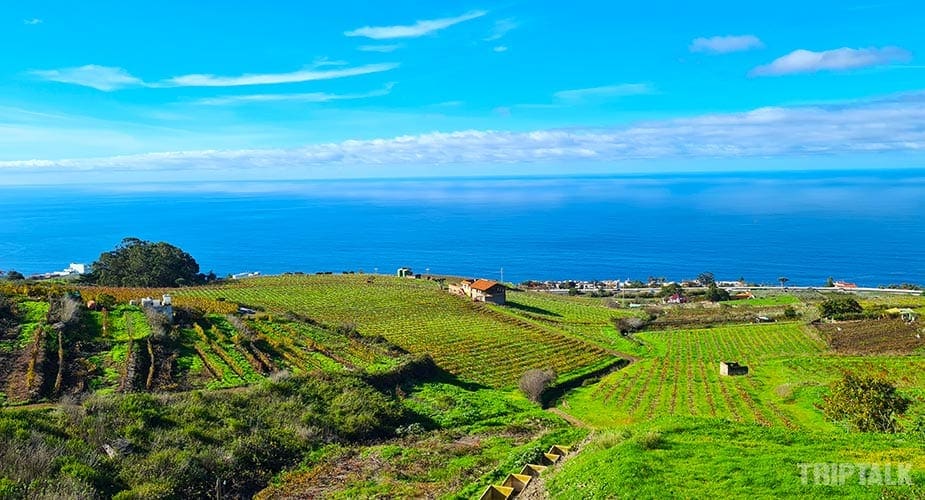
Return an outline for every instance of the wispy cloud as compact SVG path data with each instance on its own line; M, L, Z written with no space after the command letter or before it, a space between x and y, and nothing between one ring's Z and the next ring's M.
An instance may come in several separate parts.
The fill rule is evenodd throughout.
M616 98L637 95L653 94L655 90L652 86L646 83L626 83L622 84L558 91L554 94L554 98L559 101L573 103L610 98Z
M309 69L285 73L249 74L237 76L220 76L209 74L192 74L172 78L161 83L160 85L170 87L226 87L296 83L311 81L334 79L389 71L399 67L399 63L378 63L348 68L325 70Z
M491 34L484 38L483 41L489 42L498 40L502 38L511 31L520 26L513 18L508 18L495 21Z
M43 23L43 20L38 18L33 18L29 19L26 19L22 22L26 25L38 25Z
M335 94L322 92L277 94L259 94L241 95L220 97L201 99L195 103L202 105L216 106L271 102L291 102L322 103L334 101L362 99L384 96L389 94L395 84L391 83L380 89L363 93L345 94Z
M503 45L498 45L500 46L495 46L493 49L493 51L499 53L508 51L508 47Z
M94 65L84 65L86 66L48 70L35 70L30 73L45 80L90 87L102 91L112 91L126 87L146 85L142 80L132 75L122 68Z
M405 38L415 38L439 31L457 24L484 16L488 12L481 10L475 10L459 16L427 20L420 20L411 25L378 26L378 27L367 26L353 30L344 32L345 37L364 37L377 40Z
M753 35L729 35L725 36L700 37L693 40L689 47L690 52L697 52L719 54L752 50L764 47L763 42L757 37Z
M95 65L49 70L33 70L30 74L46 80L84 86L108 92L128 87L227 87L282 84L335 79L384 72L400 67L398 63L381 63L352 67L344 67L347 63L340 61L330 61L325 59L318 61L308 69L285 73L246 74L238 76L220 76L209 74L193 74L180 76L157 82L146 82L121 68ZM334 67L338 69L318 69L324 67Z
M777 59L766 65L757 67L750 72L750 76L772 76L823 71L847 70L907 61L911 58L911 54L903 48L889 46L881 48L875 47L856 49L846 47L818 52L803 49L799 49Z
M393 52L398 49L404 46L401 44L380 44L376 45L362 45L356 48L358 50L366 52L389 53Z
M925 96L924 92L849 104L825 106L759 108L748 112L704 115L690 118L643 122L624 127L584 129L554 129L519 132L488 130L470 130L318 144L293 149L167 152L107 158L52 161L41 160L0 162L0 168L112 169L117 170L148 169L202 170L251 169L256 173L270 165L286 165L293 169L302 167L317 172L326 165L339 168L384 165L431 166L440 165L562 163L587 161L608 163L622 160L756 158L782 158L894 153L925 153Z

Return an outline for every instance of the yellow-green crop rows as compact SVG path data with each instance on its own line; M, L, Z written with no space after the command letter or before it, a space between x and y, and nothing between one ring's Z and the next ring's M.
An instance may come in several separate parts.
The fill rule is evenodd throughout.
M521 321L509 321L507 315L498 314L441 290L434 282L378 276L348 275L321 275L317 276L287 276L249 279L222 287L183 290L179 295L219 298L266 309L274 313L295 312L332 327L353 322L359 332L368 336L379 335L412 353L429 353L442 368L466 379L495 387L512 386L526 369L551 366L564 375L603 361L611 356L604 350L554 329Z

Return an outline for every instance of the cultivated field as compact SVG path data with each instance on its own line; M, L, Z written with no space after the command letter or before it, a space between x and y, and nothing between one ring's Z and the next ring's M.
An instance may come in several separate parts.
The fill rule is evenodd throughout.
M377 276L372 279L357 275L322 275L318 276L290 276L250 279L222 287L187 289L177 294L181 298L192 297L241 303L276 314L294 313L334 328L348 324L364 336L381 336L411 353L430 354L439 366L464 379L495 387L511 387L527 369L551 366L566 378L617 359L599 346L591 344L554 327L524 320L484 305L478 305L443 291L434 282Z

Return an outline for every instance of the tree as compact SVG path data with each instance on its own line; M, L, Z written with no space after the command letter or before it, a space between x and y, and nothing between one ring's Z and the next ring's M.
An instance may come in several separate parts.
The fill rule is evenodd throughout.
M789 278L785 277L781 276L783 277L779 277L778 280L780 282L780 286L783 287L789 280L790 282Z
M821 316L828 318L839 318L848 315L858 314L863 312L863 307L859 304L857 300L852 297L846 296L832 297L825 300L818 306Z
M697 277L697 281L703 286L707 286L715 284L714 274L710 272L702 272Z
M107 286L173 287L189 284L198 284L205 281L205 276L199 273L199 265L190 255L179 248L164 242L155 243L134 238L125 238L115 250L102 253L97 261L93 263L87 279L92 283Z
M712 302L717 302L726 301L730 300L730 295L728 291L724 289L717 286L715 282L709 284L706 294L706 299Z
M519 382L519 387L524 394L532 401L536 402L540 402L544 391L554 382L557 377L556 371L550 367L545 369L531 369L524 373Z
M900 429L896 417L905 413L912 401L898 393L894 385L883 379L846 373L842 380L832 383L829 395L824 397L821 407L824 413L830 420L848 423L853 429L863 432L895 432Z
M6 274L7 279L12 281L21 280L25 279L25 276L21 273L17 271L13 270L9 270Z
M834 280L831 276L827 278L826 282L825 287L831 288L834 287Z
M679 295L683 295L683 289L681 285L676 283L671 283L661 287L660 296L665 297L670 297L676 294Z

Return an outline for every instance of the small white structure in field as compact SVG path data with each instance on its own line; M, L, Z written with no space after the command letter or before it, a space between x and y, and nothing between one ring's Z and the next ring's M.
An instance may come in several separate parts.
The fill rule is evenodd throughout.
M171 324L173 321L172 296L168 294L164 294L161 300L156 300L150 297L148 297L141 299L140 304L143 309L148 309L160 314L163 314Z
M739 376L748 374L748 367L744 365L740 365L739 363L730 361L720 362L720 374L726 376Z

